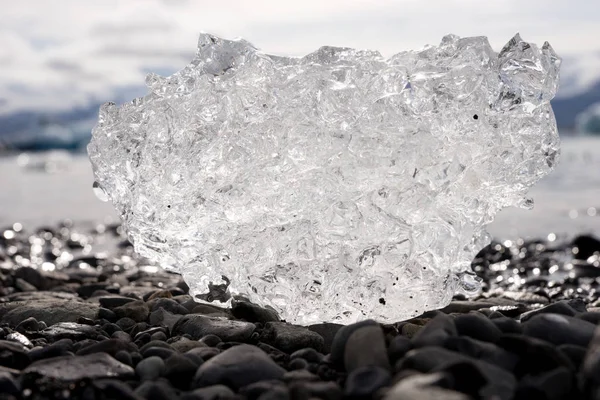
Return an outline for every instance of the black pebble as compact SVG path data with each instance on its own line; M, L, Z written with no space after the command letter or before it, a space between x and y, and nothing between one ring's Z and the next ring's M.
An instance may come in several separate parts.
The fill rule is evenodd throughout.
M163 359L167 359L168 358L176 352L174 350L162 347L151 347L141 352L145 359L146 358L154 356L157 356Z
M393 364L399 360L412 348L412 344L410 339L402 335L398 335L392 339L388 347L388 355L391 363Z
M523 335L511 334L505 334L496 344L506 350L519 356L519 360L513 369L514 373L517 377L522 377L526 375L534 375L543 373L559 367L564 367L570 370L576 369L569 358L557 349L557 347L545 341Z
M165 371L165 363L163 359L159 357L155 356L151 356L146 358L138 363L135 368L135 371L137 375L142 381L147 380L153 380L163 375Z
M574 257L581 260L586 260L595 253L598 252L600 253L600 240L592 236L586 235L580 235L574 239L571 243L572 247L577 247L577 251Z
M298 358L302 358L308 362L317 363L321 362L324 356L312 348L305 348L296 351L291 354L290 357L291 360Z
M360 367L349 373L345 383L344 392L345 396L352 398L365 398L370 397L376 393L379 389L390 384L391 376L388 370L377 366L366 366L364 367Z
M557 314L569 316L575 316L578 311L573 308L569 301L562 300L548 305L536 310L530 311L521 315L520 320L522 322L526 322L534 316L541 314Z
M506 317L502 317L500 318L496 318L491 321L505 334L518 334L522 333L522 325L518 322L512 318Z
M520 381L516 397L518 399L545 399L556 400L574 398L580 397L572 392L574 384L574 378L572 372L563 367L560 367L538 375L527 375Z
M457 336L457 330L452 318L444 314L440 314L431 320L422 328L418 331L412 339L412 343L414 348L429 346L443 346L447 337Z
M177 399L178 397L174 388L171 387L167 381L158 380L156 381L146 381L135 390L135 394L149 400L170 400Z
M0 371L0 398L3 398L1 394L10 395L18 395L20 392L20 385L19 381L12 377L11 373Z
M217 346L218 344L222 342L222 340L217 336L213 334L208 334L210 335L206 335L200 339L200 342L202 342L208 346L213 347Z
M235 393L231 389L224 385L214 385L202 388L196 389L190 392L185 393L181 396L180 400L229 400L234 399Z
M190 385L198 367L199 366L181 354L175 353L165 360L165 370L163 376L168 379L176 387L180 389L187 389Z
M130 353L124 350L121 350L116 353L115 352L114 358L119 361L127 365L132 366L133 366L133 361Z
M596 326L589 322L572 317L556 314L539 314L528 320L524 325L523 334L541 339L556 345L567 344L572 344L587 347L593 336Z
M41 327L39 322L33 317L29 317L24 320L15 327L16 331L24 334L27 332L35 332L39 331Z
M133 351L138 349L134 344L120 340L116 339L109 339L83 347L78 350L76 354L79 355L86 355L96 353L106 353L111 355L115 355L119 351L123 350L128 351Z
M232 309L231 311L234 317L245 320L249 322L254 322L263 323L280 321L279 316L275 310L261 307L249 301L234 301L232 305Z
M137 323L130 318L121 318L116 321L116 325L117 325L124 331L128 331L132 329L136 324Z
M454 321L458 335L464 335L478 340L495 343L502 335L502 331L488 318L477 312L473 312L471 313L457 316Z
M115 321L118 319L117 318L116 314L112 311L108 309L102 307L98 309L98 318L100 319L104 319L108 321Z
M349 372L359 367L370 365L374 365L389 369L389 364L383 331L378 323L372 320L366 320L357 323L345 326L338 331L333 341L330 357L331 362L339 367L343 367Z
M558 350L570 359L576 369L579 370L583 363L586 353L587 348L580 346L568 344L564 344L566 345L561 345L557 347Z
M446 340L445 347L458 353L496 365L509 371L511 371L518 362L518 356L503 349L491 343L477 340L466 336L459 337L451 337Z
M290 370L294 370L307 369L309 365L308 363L305 359L299 358L298 358L291 360L288 364L288 369Z

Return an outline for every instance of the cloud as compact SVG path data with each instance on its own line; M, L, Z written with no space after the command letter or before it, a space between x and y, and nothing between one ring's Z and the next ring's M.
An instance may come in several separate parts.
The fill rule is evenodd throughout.
M590 0L497 0L483 3L479 0L371 0L342 0L264 1L230 0L226 2L173 0L104 0L100 2L65 0L50 2L43 0L31 0L26 2L11 2L0 15L0 81L0 115L22 110L64 110L94 101L107 101L119 96L120 90L143 84L145 74L152 69L167 73L183 68L193 55L198 31L209 31L229 38L243 36L265 51L280 54L300 55L308 53L324 44L377 49L388 55L404 49L421 47L426 44L437 44L443 35L453 32L461 36L486 35L497 50L518 30L526 40L538 42L550 41L559 54L589 54L600 49L597 39L600 35L600 7ZM588 62L572 68L597 64ZM27 87L31 90L14 90Z

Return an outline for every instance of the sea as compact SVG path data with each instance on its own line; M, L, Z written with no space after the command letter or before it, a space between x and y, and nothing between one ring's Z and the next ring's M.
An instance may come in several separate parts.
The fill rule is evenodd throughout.
M92 190L93 177L87 154L56 150L47 152L12 154L0 156L0 230L17 222L32 229L45 225L51 225L66 219L84 225L117 222L118 218L110 203L104 203L97 199ZM565 238L584 233L600 236L600 136L585 136L561 135L561 159L555 170L531 189L529 195L534 201L534 208L530 210L511 208L504 209L496 217L495 221L488 226L488 230L497 241L539 238Z

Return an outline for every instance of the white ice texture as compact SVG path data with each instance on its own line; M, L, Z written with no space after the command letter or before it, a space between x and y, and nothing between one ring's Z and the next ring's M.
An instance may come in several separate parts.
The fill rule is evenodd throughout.
M196 57L187 67L171 76L147 75L148 95L121 106L104 104L88 150L96 178L95 191L113 203L138 253L182 275L198 301L228 306L240 296L276 310L286 321L305 324L320 321L347 323L368 317L383 321L398 321L447 304L456 292L477 290L479 283L469 268L474 255L491 240L483 228L506 206L531 207L532 201L525 198L528 188L554 168L559 152L559 138L550 102L557 89L560 60L547 42L541 47L523 41L518 34L497 54L484 37L445 36L440 44L383 58L377 51L324 47L299 59L263 54L245 40L228 40L202 33Z

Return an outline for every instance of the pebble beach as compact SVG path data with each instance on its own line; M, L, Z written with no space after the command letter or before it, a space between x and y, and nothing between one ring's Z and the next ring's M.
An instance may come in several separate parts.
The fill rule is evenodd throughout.
M331 323L301 326L286 323L273 311L240 299L229 309L198 303L187 293L187 286L177 274L168 273L136 255L119 225L99 224L85 231L69 221L32 230L19 223L4 227L0 236L0 398L7 399L351 399L557 399L598 398L600 387L600 297L600 239L582 234L568 241L536 241L495 242L480 252L473 262L473 269L483 281L483 292L472 298L458 296L444 309L431 311L410 320L389 324L368 320L345 326Z

